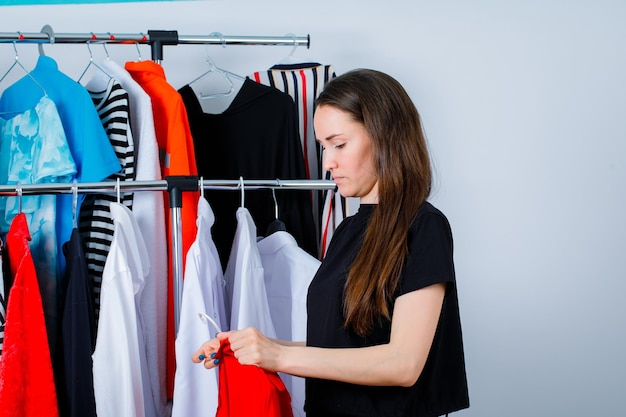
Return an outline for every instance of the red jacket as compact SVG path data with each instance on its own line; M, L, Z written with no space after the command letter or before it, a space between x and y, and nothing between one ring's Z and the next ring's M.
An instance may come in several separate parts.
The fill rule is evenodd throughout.
M39 286L29 244L30 236L25 215L21 212L13 219L6 240L11 272L14 282L10 290L7 306L6 323L2 357L0 361L0 417L59 417L55 385Z
M220 360L219 371L218 405L216 417L249 417L253 416L274 417L293 417L290 395L277 373L266 371L258 367L250 365L241 365L235 357L227 339L223 343L216 357Z

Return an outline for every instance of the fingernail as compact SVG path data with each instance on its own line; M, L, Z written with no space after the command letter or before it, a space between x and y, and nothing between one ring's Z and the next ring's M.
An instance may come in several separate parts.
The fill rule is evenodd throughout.
M204 354L200 354L198 357L199 360L203 360L205 357L205 355Z
M215 352L211 354L210 357L212 359L215 357L216 353Z
M219 359L215 359L213 362L214 365L218 365L219 363Z

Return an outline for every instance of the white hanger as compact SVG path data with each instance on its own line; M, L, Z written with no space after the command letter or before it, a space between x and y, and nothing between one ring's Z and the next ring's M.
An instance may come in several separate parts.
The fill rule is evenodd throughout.
M218 333L221 333L222 331L216 321L206 314L201 312L198 313L198 314L201 321L205 324L211 324L214 326Z
M205 61L209 67L208 70L192 81L187 84L192 87L199 99L208 99L231 96L236 90L234 80L237 84L241 84L246 78L216 66L214 62L209 55L207 49L207 53ZM220 91L206 91L207 87L212 89L217 87L220 85L214 83L209 86L205 86L205 90L200 86L193 87L193 85L198 83L200 81L214 74L220 75L222 79L226 84L225 88ZM215 32L210 35L219 35L222 39L222 44L224 48L226 46L222 34Z
M217 67L210 57L207 54L206 62L209 67L207 71L189 83L189 85L196 91L196 95L201 99L209 99L229 96L233 94L236 90L233 80L239 81L239 83L243 82L245 78L229 71ZM226 84L225 88L220 91L212 92L214 91L204 91L199 87L193 88L193 85L204 79L214 74L217 75L221 75ZM213 87L217 86L214 82L212 86Z
M310 59L306 58L297 57L294 55L299 45L297 41L296 35L292 33L289 33L284 36L292 36L294 44L289 54L277 63L279 65L285 65L296 64L306 62L310 62Z

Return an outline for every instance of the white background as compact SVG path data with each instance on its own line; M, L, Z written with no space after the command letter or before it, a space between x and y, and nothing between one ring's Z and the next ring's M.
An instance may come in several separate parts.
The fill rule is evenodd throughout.
M54 6L0 6L0 32L37 32L47 23L57 32L139 33L152 29L176 30L182 35L208 35L214 31L229 35L311 35L311 49L299 48L294 55L333 65L338 74L356 67L371 67L390 73L404 85L421 111L436 170L436 187L431 201L449 216L455 237L455 255L472 407L459 416L506 417L626 415L622 407L626 392L626 3L619 0L465 1L437 0L339 1L320 0L313 2L285 1L203 1ZM242 75L265 69L289 54L290 46L165 46L163 63L169 82L178 88L204 72L206 53L221 67ZM85 45L46 45L46 53L56 59L61 70L77 79L90 56ZM110 58L121 62L138 59L134 46L108 46ZM18 45L20 62L31 69L38 55L35 45ZM0 74L14 62L13 46L0 44ZM93 48L96 62L105 56L103 48ZM142 59L150 59L149 46L142 46ZM0 85L0 90L10 85L11 76Z

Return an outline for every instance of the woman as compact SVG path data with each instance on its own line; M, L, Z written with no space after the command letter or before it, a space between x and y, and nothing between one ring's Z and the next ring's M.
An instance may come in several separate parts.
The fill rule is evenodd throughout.
M203 361L206 368L216 367L211 356L227 338L239 363L256 365L264 369L306 377L306 417L353 416L439 416L469 406L453 259L453 243L449 223L442 213L426 201L431 189L431 166L419 115L405 90L395 79L381 72L361 69L343 74L330 82L317 100L314 121L316 136L323 149L323 167L331 172L342 196L361 198L357 214L343 220L335 232L327 254L309 288L307 303L308 318L306 342L287 342L267 338L253 328L221 333L203 345L193 356L194 363Z

